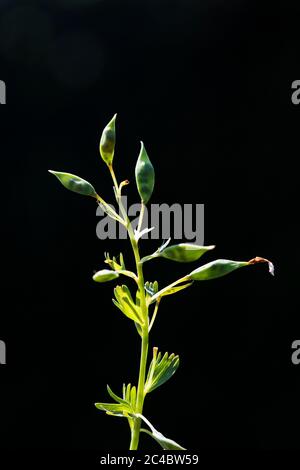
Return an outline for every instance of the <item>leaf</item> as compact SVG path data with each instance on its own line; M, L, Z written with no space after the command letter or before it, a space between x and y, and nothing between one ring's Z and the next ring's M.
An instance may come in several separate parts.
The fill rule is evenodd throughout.
M112 399L118 403L95 403L96 408L107 413L107 414L122 417L128 418L130 426L132 426L132 418L127 415L134 413L136 407L131 405L130 393L129 394L129 400L124 395L124 384L123 387L123 398L119 397L112 391L107 384L107 390ZM130 392L130 387L129 391Z
M97 198L97 194L94 188L90 183L83 179L75 175L68 173L60 172L51 170L47 170L52 174L57 177L57 178L65 188L69 190L77 193L83 195L92 197Z
M111 259L108 252L105 252L104 255L105 259L105 263L109 265L114 271L126 270L126 269L122 252L121 254L120 252L119 259L119 264L117 261L116 257L114 257Z
M146 433L148 434L159 443L164 450L187 450L174 441L170 439L165 437L164 435L154 428L154 427L144 416L140 414L136 414L135 416L140 418L148 425L151 430L151 433L148 429L141 428L141 431Z
M196 269L190 273L186 278L197 281L208 280L218 278L228 274L237 269L254 264L265 262L268 263L271 274L274 274L274 267L272 263L264 258L257 257L247 262L234 261L223 259L219 259L204 265Z
M142 201L146 205L152 194L154 188L155 176L154 169L152 164L145 149L143 142L141 142L141 147L139 156L136 164L135 171L136 182L138 191Z
M133 409L135 410L136 404L137 395L137 391L135 386L134 385L131 389L130 394L130 403Z
M151 297L157 293L158 289L158 283L157 281L151 282L147 281L144 286L147 294L148 294L149 297Z
M114 155L116 136L115 127L115 123L117 115L115 114L111 120L104 129L101 136L99 148L101 156L104 162L109 166L111 166L113 161Z
M128 400L123 399L116 395L107 384L107 390L112 399L114 399L117 403L122 404L128 406L130 406L130 401Z
M95 403L96 408L102 411L104 411L108 414L112 414L112 415L124 417L128 417L128 413L132 413L132 410L130 406L122 404L116 403Z
M139 231L135 229L134 232L135 240L137 241L141 238L146 234L152 231L155 227L150 227L152 228L144 228L143 230Z
M208 246L201 246L193 244L186 243L182 243L177 245L169 246L160 251L158 256L163 257L170 260L180 262L190 262L198 260L202 255L216 247L214 245Z
M105 269L99 271L93 275L93 280L96 282L101 283L116 279L117 277L118 279L119 275L117 272Z
M149 302L149 305L156 301L162 297L167 295L171 295L176 293L188 287L193 284L193 282L189 282L181 285L175 286L173 286L171 285L164 288L159 291L154 295L151 298Z
M156 430L154 431L156 432L151 432L144 428L140 428L141 432L147 433L149 435L161 446L163 450L187 450L181 446L173 440L167 438L162 434Z
M126 400L130 405L133 411L128 417L128 421L131 429L132 429L134 425L134 421L133 417L136 405L136 388L135 386L131 386L130 382L127 386L123 383L123 400Z
M145 393L149 393L157 388L162 385L172 377L176 371L180 363L178 355L165 353L163 358L157 348L153 348L153 358L150 365L145 385Z
M118 286L114 289L115 299L113 299L113 303L129 318L135 322L141 325L144 323L142 317L141 308L135 304L132 298L130 291L126 285L121 285L123 286Z

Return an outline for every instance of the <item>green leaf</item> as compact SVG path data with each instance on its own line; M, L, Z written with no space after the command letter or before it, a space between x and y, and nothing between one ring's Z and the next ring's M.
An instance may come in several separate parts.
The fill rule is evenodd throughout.
M166 287L162 289L152 296L149 301L149 305L153 303L162 297L165 296L174 294L188 287L193 284L193 281L187 283L176 286L172 286L172 285Z
M145 149L143 142L141 142L141 147L139 156L136 164L135 171L136 182L138 191L142 201L146 205L152 194L154 188L155 176L154 169Z
M269 272L274 275L274 267L272 263L268 260L264 258L257 257L247 262L234 261L223 259L219 259L204 265L196 269L190 273L186 278L197 281L208 280L218 278L228 274L233 271L242 267L248 266L253 264L262 263L268 263L269 268Z
M151 282L147 281L144 285L146 294L146 302L150 305L152 302L151 298L157 293L158 289L158 283L157 281Z
M151 430L151 433L148 429L141 428L141 431L146 433L149 435L159 443L164 450L187 450L174 441L170 439L165 437L164 435L154 428L154 427L144 416L140 414L136 414L135 416L140 418L148 425Z
M137 391L135 386L134 385L131 389L130 394L130 403L133 409L135 410L136 404L137 395Z
M158 283L157 281L151 282L147 281L145 284L145 289L147 293L151 296L152 296L157 293L158 289Z
M52 174L56 176L63 186L69 190L77 193L83 195L92 197L97 198L97 194L94 188L90 183L83 179L75 175L68 173L60 172L51 170L47 170Z
M201 246L193 244L185 243L180 244L166 247L165 249L159 252L158 256L171 260L179 262L190 262L198 260L202 255L216 247L214 245L208 246Z
M159 432L156 429L154 433L144 428L141 428L141 432L143 432L149 435L161 446L163 450L187 450L181 446L173 440L167 438Z
M107 390L109 394L117 403L95 403L96 408L107 413L107 414L117 416L124 417L128 418L129 422L133 420L128 414L134 413L135 409L131 404L131 400L126 398L124 395L124 385L123 388L123 398L118 396L112 391L107 384Z
M126 385L128 386L126 387L125 388L125 398L128 402L130 399L131 383L130 383Z
M115 256L111 259L108 252L106 252L104 253L105 259L105 263L109 265L114 271L126 270L126 269L122 252L121 254L120 252L119 258L119 262L117 262L117 258Z
M130 406L130 401L125 399L121 398L114 393L108 385L107 386L107 390L112 399L116 401L117 403L122 404L128 406ZM134 408L133 409L134 411Z
M93 275L93 280L96 282L101 283L116 279L117 277L118 279L119 275L117 272L105 269L99 271Z
M150 365L145 385L145 393L149 393L157 388L162 385L172 377L176 371L180 363L178 355L165 353L163 358L157 348L153 348L153 358Z
M135 304L132 298L130 291L126 285L121 285L123 286L118 286L114 289L115 299L113 299L113 303L129 318L135 322L141 325L144 323L142 317L141 308Z
M104 411L108 414L121 417L128 417L128 413L132 413L132 410L130 406L126 406L122 404L116 403L95 403L96 408L102 411Z
M128 420L130 428L133 429L134 423L134 412L136 405L136 388L135 386L131 386L130 382L127 386L123 383L123 400L124 400L129 403L133 411L128 417Z
M111 166L113 161L114 155L116 136L115 127L116 113L111 120L104 129L101 137L100 142L99 148L101 156L104 162L109 166Z

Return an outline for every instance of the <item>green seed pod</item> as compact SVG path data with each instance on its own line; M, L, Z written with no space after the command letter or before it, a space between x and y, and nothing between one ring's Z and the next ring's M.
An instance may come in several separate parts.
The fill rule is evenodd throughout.
M166 247L165 249L160 252L159 256L163 257L167 259L179 262L190 262L198 260L202 255L208 251L216 247L214 245L208 246L201 246L193 244L182 243L180 244Z
M56 176L63 186L69 190L77 193L83 195L92 197L97 198L97 194L94 188L90 183L83 179L75 175L68 173L60 172L49 170L50 173Z
M93 279L96 282L103 283L101 282L106 282L112 280L113 280L119 277L119 275L117 272L105 269L103 269L94 274Z
M197 281L208 280L218 278L228 274L233 271L241 267L247 266L250 263L246 262L241 262L223 259L219 259L204 265L196 269L190 273L187 277L188 279Z
M154 186L155 176L154 169L145 149L143 142L141 142L141 148L139 156L136 165L135 172L137 188L142 201L146 205L152 194Z
M109 166L111 166L113 161L116 137L115 127L116 113L111 120L104 129L100 140L100 145L99 147L101 156L104 162Z

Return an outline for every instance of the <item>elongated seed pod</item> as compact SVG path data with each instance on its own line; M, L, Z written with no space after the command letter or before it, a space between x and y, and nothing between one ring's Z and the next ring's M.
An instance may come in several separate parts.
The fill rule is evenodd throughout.
M138 191L142 201L146 205L152 194L154 188L155 176L154 169L152 164L145 149L143 142L141 142L141 147L138 159L136 164L135 171L136 182Z
M119 277L119 275L117 272L105 269L103 269L94 274L93 279L96 282L103 283L101 282L106 282L112 280L113 280Z
M266 259L260 257L256 257L247 262L236 261L223 259L219 259L204 265L196 269L190 273L187 277L187 279L198 281L204 280L208 280L218 278L228 274L233 271L242 267L248 266L260 263L266 263L268 266L270 274L274 275L274 267L273 263Z
M167 259L179 262L190 262L198 260L200 257L208 251L213 249L215 245L207 246L201 246L193 244L185 243L180 244L166 247L165 249L160 252L159 256L163 257Z
M248 262L242 262L223 259L219 259L204 265L196 269L189 274L188 278L195 281L208 280L218 278L224 276L237 269L248 265Z
M100 142L99 148L101 156L104 162L109 166L111 166L113 161L115 148L116 136L115 127L116 113L111 120L104 129L101 137Z
M56 176L63 186L67 189L82 195L89 196L97 198L97 194L94 188L90 183L83 179L75 175L68 173L61 172L49 170L50 173Z

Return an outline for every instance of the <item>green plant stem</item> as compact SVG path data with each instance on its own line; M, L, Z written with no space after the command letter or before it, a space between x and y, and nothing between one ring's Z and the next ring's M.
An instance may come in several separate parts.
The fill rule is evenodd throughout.
M134 236L131 224L130 223L128 230L135 258L137 270L139 291L140 291L140 297L142 313L145 324L142 329L142 340L140 362L139 375L137 393L136 412L141 414L143 413L144 395L145 397L144 391L146 372L146 368L148 351L149 333L148 310L146 303L144 284L143 267L140 261L140 257L137 243ZM141 418L135 418L134 425L132 429L131 441L130 446L130 450L137 450L139 441L141 422Z
M138 384L137 397L136 408L136 412L141 414L143 413L144 395L144 387L145 383L146 367L148 351L148 331L143 332L142 341L140 362L139 377ZM141 418L135 418L134 425L132 429L130 446L130 450L137 450L139 442L140 431L141 425Z
M141 202L141 209L139 219L137 230L138 234L141 230L141 229L143 221L145 209L145 206L143 202Z
M144 390L145 386L146 370L148 352L149 336L149 331L148 308L146 302L144 283L143 266L141 262L139 251L138 244L135 238L133 228L122 202L117 181L112 167L109 167L116 191L116 199L125 222L133 251L137 270L137 281L140 294L140 303L144 324L142 330L142 339L139 372L138 385L137 390L136 413L141 414L142 416L145 395ZM134 418L134 423L131 434L130 450L137 450L138 448L141 424L141 418ZM143 203L142 205L142 217L144 212Z

